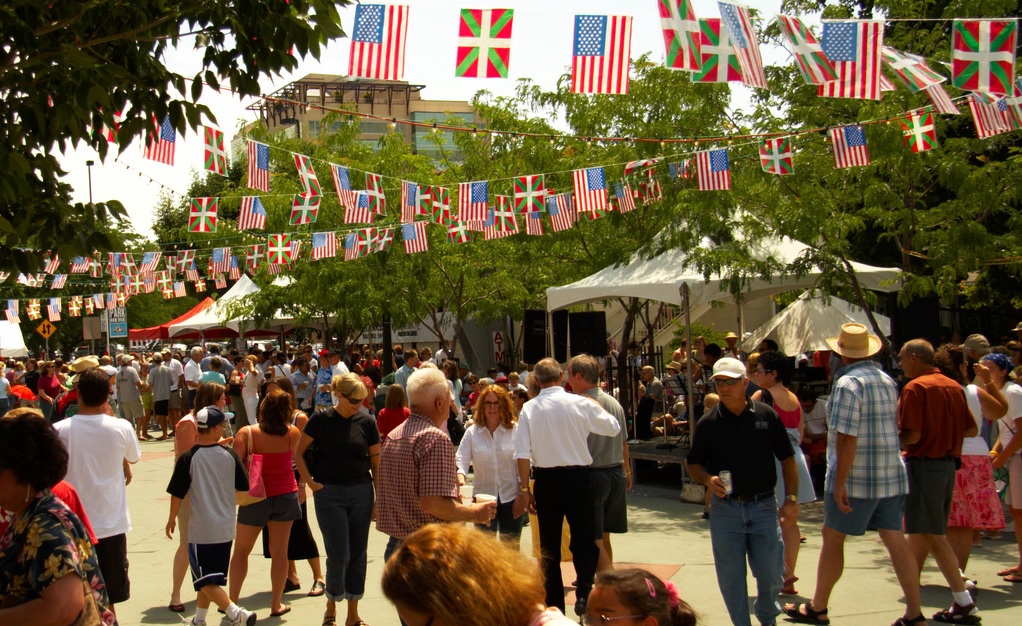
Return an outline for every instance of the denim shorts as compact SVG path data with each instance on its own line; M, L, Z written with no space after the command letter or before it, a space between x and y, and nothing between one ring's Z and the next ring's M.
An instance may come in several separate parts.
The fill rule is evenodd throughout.
M871 527L881 530L901 530L905 496L902 495L876 499L870 499L848 498L852 511L847 514L839 510L833 493L825 492L824 501L825 516L824 523L827 527L846 535L859 536L864 535L867 529Z

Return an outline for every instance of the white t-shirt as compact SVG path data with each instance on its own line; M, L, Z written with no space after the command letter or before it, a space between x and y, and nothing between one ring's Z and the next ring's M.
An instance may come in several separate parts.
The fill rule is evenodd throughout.
M998 420L999 424L999 439L1001 443L1002 449L1007 446L1014 435L1019 429L1016 420L1022 416L1022 386L1009 381L1002 388L1002 393L1006 396L1009 405L1007 413Z
M183 366L179 360L172 358L165 364L171 369L172 378L170 391L173 392L177 391L180 379L183 374L184 370Z
M102 539L125 533L132 530L126 496L126 488L122 462L137 463L140 458L141 450L131 422L108 415L92 415L78 414L53 424L55 429L69 451L68 471L65 479L76 489L97 538Z
M198 386L202 372L199 363L191 360L183 367L183 372L186 383L189 382L193 382Z
M112 365L101 365L100 368L111 378L115 377L117 373L117 368ZM111 382L110 389L111 398L115 400L118 398L117 391L115 383Z

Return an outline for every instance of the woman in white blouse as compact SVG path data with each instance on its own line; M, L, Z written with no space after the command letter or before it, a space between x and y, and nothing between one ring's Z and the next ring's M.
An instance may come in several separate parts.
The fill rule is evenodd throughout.
M463 486L470 466L474 468L473 491L476 498L484 494L497 497L497 515L489 525L479 525L481 529L499 534L499 539L507 542L517 549L525 516L515 518L513 514L514 501L518 493L518 481L517 466L514 457L517 423L511 398L508 392L499 386L491 385L481 392L474 408L474 423L466 432L457 452L458 483Z

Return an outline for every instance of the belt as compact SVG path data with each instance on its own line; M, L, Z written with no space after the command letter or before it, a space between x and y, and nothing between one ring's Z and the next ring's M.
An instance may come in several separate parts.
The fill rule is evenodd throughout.
M745 503L752 502L758 502L767 499L774 499L775 495L774 491L766 491L761 493L750 495L730 495L726 497L726 500L733 502Z

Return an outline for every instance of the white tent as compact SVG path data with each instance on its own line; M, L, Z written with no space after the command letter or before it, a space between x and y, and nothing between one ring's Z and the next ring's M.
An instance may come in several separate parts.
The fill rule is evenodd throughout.
M17 358L29 356L20 325L4 320L0 322L0 356L7 358Z
M229 308L240 300L247 298L261 290L248 276L243 274L239 280L222 296L212 305L198 314L178 324L171 325L168 330L170 337L189 332L199 332L214 328L226 327L238 332L240 325L240 319L232 319Z
M871 329L871 325L865 313L862 309L839 298L830 298L830 305L824 304L823 300L808 289L798 300L787 307L751 333L750 337L741 344L742 349L748 352L754 351L759 342L767 338L777 341L780 350L786 354L793 355L803 352L830 349L825 339L838 336L842 323L857 322ZM882 333L886 336L890 334L890 319L877 313L873 313Z
M721 283L722 276L712 276L708 282L699 270L690 266L688 250L673 249L649 259L638 258L627 265L610 266L572 284L547 289L547 310L551 311L586 302L617 297L635 297L675 304L681 304L680 290L681 284L687 284L690 292L689 303L693 321L705 313L713 302L731 300L732 296ZM752 278L744 291L743 299L751 300L785 291L812 287L821 274L817 268L803 276L779 275L767 280ZM773 259L784 265L797 260L807 248L805 244L783 237L764 237L750 245L752 258L763 261ZM896 280L901 274L898 268L884 268L851 262L862 288L890 292L900 288ZM713 245L705 240L703 245Z

